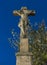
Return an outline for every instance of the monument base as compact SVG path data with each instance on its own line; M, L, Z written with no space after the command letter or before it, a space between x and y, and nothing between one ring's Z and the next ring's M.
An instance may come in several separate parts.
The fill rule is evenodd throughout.
M16 65L32 65L32 53L20 53L20 52L16 54Z

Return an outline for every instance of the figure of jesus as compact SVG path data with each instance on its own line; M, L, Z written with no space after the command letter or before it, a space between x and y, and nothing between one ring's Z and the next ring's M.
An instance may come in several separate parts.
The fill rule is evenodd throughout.
M28 16L31 16L29 15L34 16L35 15L35 11L33 10L29 10L25 7L22 7L21 10L17 10L19 11L15 10L13 12L14 15L18 15L22 17L21 18L20 21L18 25L21 30L21 36L23 36L27 34L26 32L28 25Z

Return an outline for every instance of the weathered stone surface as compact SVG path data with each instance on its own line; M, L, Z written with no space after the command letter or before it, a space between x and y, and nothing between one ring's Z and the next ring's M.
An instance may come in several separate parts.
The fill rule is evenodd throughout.
M28 45L29 47L28 42L28 38L22 38L20 41L20 53L19 51L16 55L16 65L32 65L32 59L31 61L32 57L32 53L29 52L29 48Z
M32 53L30 51L29 53L29 49L28 45L29 47L28 42L28 38L22 38L20 41L20 53L19 51L16 55L16 65L32 65L32 59L31 61L32 57Z
M14 55L18 56L32 56L33 55L32 52L19 52Z
M16 56L16 65L32 65L32 61L31 63L32 59L31 61L31 56Z
M25 52L26 53L22 52L18 52L16 55L16 65L32 65L32 53L28 52L27 53Z
M20 41L20 52L28 52L29 50L28 45L29 47L28 42L28 38L22 38Z

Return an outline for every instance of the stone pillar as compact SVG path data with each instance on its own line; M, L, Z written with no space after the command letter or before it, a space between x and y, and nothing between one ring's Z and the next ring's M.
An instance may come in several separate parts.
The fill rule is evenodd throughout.
M28 45L29 47L28 42L28 38L22 38L20 41L20 52L28 52L29 50L29 48Z
M32 54L28 53L18 53L16 56L16 65L32 65Z
M32 65L32 53L29 52L29 48L28 45L29 47L28 42L28 38L22 38L20 41L20 53L19 51L16 55L16 65Z

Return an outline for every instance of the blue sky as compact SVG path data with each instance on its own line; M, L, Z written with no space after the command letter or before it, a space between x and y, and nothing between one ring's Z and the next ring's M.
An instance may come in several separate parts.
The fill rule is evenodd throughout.
M32 17L31 15L30 20L30 21L33 25L35 22L39 23L40 22L41 24L42 19L44 19L47 27L47 0L0 0L0 65L15 65L16 58L15 57L15 50L14 49L10 47L10 45L8 41L8 39L10 35L11 29L14 28L15 28L15 31L18 32L19 32L19 29L17 25L18 25L19 20L19 16L15 17L17 16L14 16L12 12L14 11L12 10L19 9L23 6L25 6L29 9L33 9L36 10L36 15Z

